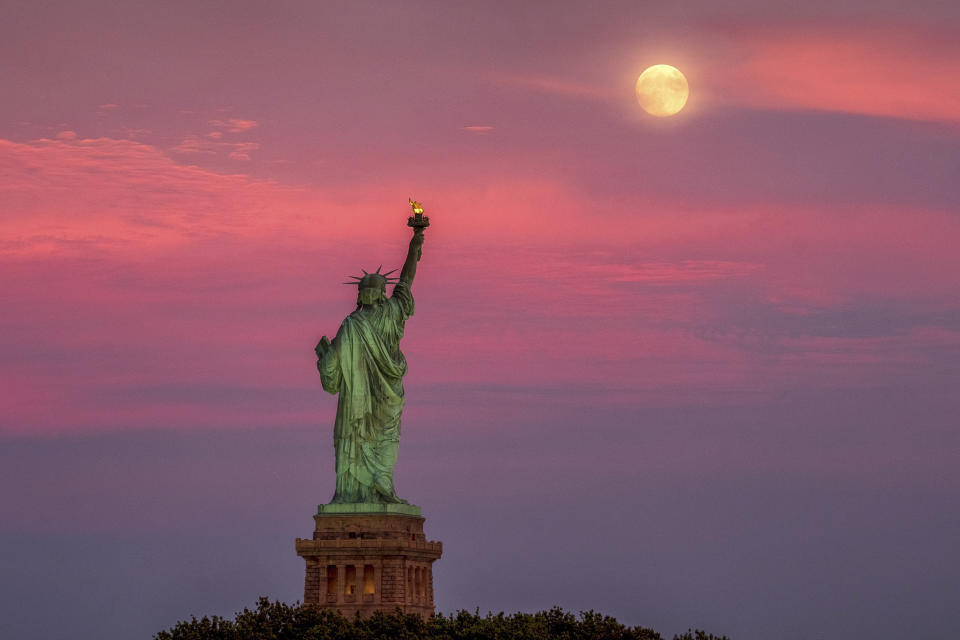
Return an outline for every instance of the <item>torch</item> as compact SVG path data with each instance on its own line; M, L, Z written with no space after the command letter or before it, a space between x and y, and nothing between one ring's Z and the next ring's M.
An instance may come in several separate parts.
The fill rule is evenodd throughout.
M429 217L423 215L424 210L421 203L408 198L411 207L414 214L408 218L408 226L412 227L415 229L424 229L430 225Z

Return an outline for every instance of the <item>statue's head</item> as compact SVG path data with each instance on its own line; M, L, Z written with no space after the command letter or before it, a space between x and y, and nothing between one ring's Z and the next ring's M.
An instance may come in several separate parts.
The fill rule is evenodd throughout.
M349 276L357 281L344 284L358 284L358 306L372 306L386 301L386 285L392 282L396 282L399 278L391 278L388 276L396 270L381 274L380 271L382 265L373 273L369 273L363 270L364 276Z
M383 302L386 298L386 278L378 274L367 274L358 282L358 305L364 305L368 306L377 304Z

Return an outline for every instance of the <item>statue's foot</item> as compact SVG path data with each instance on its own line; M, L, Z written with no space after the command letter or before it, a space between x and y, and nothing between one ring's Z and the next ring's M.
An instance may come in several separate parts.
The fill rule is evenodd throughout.
M389 504L409 504L409 502L396 496L396 494L384 495L386 494L380 494L378 502Z

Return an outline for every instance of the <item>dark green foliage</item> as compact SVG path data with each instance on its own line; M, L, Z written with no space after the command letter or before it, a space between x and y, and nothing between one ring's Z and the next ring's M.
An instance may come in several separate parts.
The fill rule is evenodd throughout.
M661 640L661 636L652 630L639 627L626 627L613 618L590 611L581 613L579 617L556 607L549 611L532 614L523 613L488 615L482 617L478 614L461 611L448 617L439 615L427 623L427 634L421 637L433 640L638 640Z
M675 635L674 636L673 640L729 640L728 636L717 636L710 634L698 629L696 630L689 630L683 634Z
M448 617L441 614L427 621L416 615L394 614L376 614L367 619L348 619L336 612L298 604L293 606L261 598L255 610L245 609L232 620L215 616L180 622L172 628L155 634L154 640L662 640L661 635L651 629L625 626L613 618L590 611L575 615L558 608L532 614L525 613L480 615L462 610ZM675 636L673 640L730 640L698 630Z

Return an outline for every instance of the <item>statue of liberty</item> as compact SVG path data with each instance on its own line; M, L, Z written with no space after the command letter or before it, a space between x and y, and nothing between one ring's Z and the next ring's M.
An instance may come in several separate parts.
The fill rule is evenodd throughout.
M411 200L415 216L411 216L408 223L414 230L407 256L398 278L391 276L396 270L384 273L363 271L364 276L351 276L358 286L357 309L344 319L334 339L330 342L325 335L315 347L323 389L332 394L339 394L334 433L336 464L336 490L331 503L408 503L397 496L393 480L393 470L397 458L404 397L402 378L407 372L406 360L399 347L407 318L415 313L411 289L424 241L424 228L430 224L419 204ZM394 284L391 296L386 295L386 284Z

